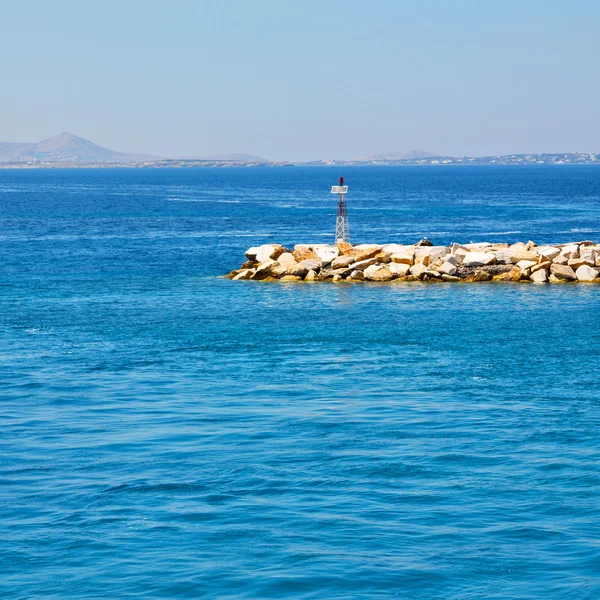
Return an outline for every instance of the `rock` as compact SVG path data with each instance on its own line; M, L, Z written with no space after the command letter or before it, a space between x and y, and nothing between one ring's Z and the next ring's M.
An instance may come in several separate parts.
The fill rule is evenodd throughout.
M277 264L275 260L269 259L261 262L257 267L254 274L251 277L251 279L256 280L261 280L271 276L272 274L271 272L273 267Z
M462 281L459 277L453 276L448 274L442 273L441 277L443 281L450 282L458 282Z
M478 270L473 274L468 276L464 281L467 282L480 282L491 281L493 277L490 273L482 270Z
M554 276L558 279L570 281L574 281L578 278L572 268L567 265L556 264L555 261L551 266L551 271Z
M442 274L451 275L449 276L454 276L457 271L457 267L453 264L449 262L445 262L436 270Z
M339 256L332 261L331 265L332 269L335 269L345 267L355 262L355 256L349 254Z
M411 253L395 253L391 255L391 261L395 263L401 264L405 264L411 266L414 264L414 255Z
M253 269L247 269L243 270L233 277L234 282L235 281L240 280L246 280L251 279L255 272L255 270Z
M417 264L422 265L426 267L430 265L432 261L431 262L431 257L427 254L422 254L420 255L415 257L414 263Z
M559 255L553 259L553 264L556 264L567 265L569 258L566 256L561 254Z
M394 277L404 277L408 273L410 269L410 265L405 264L401 263L396 263L392 262L386 266Z
M551 262L549 261L544 261L535 265L530 269L531 273L533 273L541 269L547 270L551 267Z
M572 254L578 254L579 252L579 244L574 243L576 244L567 244L562 246L561 249L560 253L568 257Z
M315 281L317 274L314 270L309 270L304 279L304 281Z
M264 244L266 245L261 245L256 253L255 260L260 263L270 259L276 260L284 251L284 248L280 245Z
M511 256L513 252L510 248L506 247L508 248L504 248L497 250L490 250L496 257L496 263L501 264L507 265L508 264L512 264L511 260Z
M284 252L278 257L277 262L285 268L288 272L292 272L297 265L297 263L292 254L287 252Z
M256 246L258 247L252 247L247 250L246 249L245 255L249 260L256 261L256 256L260 249L260 247Z
M464 257L462 262L463 266L470 267L483 266L492 264L496 261L496 257L491 253L479 252L468 252Z
M302 278L300 276L292 275L286 275L282 277L281 277L280 281L300 281Z
M382 251L391 254L408 252L407 248L411 248L410 252L414 252L410 246L409 247L399 244L388 244L382 247Z
M301 245L296 245L293 253L292 254L295 260L298 262L309 259L315 260L319 260L317 255L309 246Z
M335 274L333 277L332 281L337 282L341 281L343 280L341 275L339 274Z
M541 246L543 247L538 247L537 251L540 256L544 257L550 261L556 257L560 254L560 249L552 246Z
M418 262L418 258L424 255L428 256L430 260L429 264L433 263L441 257L449 253L449 248L445 246L431 246L429 247L419 247L415 248L415 262Z
M512 253L510 259L513 264L517 264L521 261L525 260L530 261L537 263L539 258L537 252L530 250L521 250Z
M428 270L427 266L426 266L422 264L414 264L416 265L411 266L409 270L410 274L417 277L422 278L422 277Z
M366 248L358 250L355 257L357 263L366 260L373 258L381 251L381 247L376 246L374 247Z
M416 246L422 247L433 246L433 243L426 237L425 237L417 243Z
M531 281L535 283L547 283L548 281L548 275L546 270L544 269L539 269L539 270L532 272L530 276Z
M377 259L375 258L371 258L369 259L357 262L352 265L353 269L357 270L361 270L361 271L368 267L372 265L377 264Z
M455 266L458 266L459 262L455 255L449 254L448 254L444 257L443 261L447 263L451 264Z
M581 265L576 272L576 277L578 281L583 282L592 282L598 279L600 271L591 267L587 265Z
M365 279L363 271L357 270L353 270L350 275L351 280L361 281Z
M537 261L522 260L517 263L517 266L523 270L524 271L529 269L529 270L536 266L538 264Z
M376 264L378 265L372 265L368 267L364 270L364 275L365 279L373 281L388 281L392 278L392 274L389 269L385 266Z
M354 247L348 242L343 241L337 243L337 247L340 255L347 255L355 253Z
M311 248L316 254L321 263L325 265L331 263L339 254L339 250L337 246L323 245L315 245Z
M391 262L391 254L383 251L379 252L375 257L379 263L387 264Z
M320 262L318 260L314 259L305 259L307 260L302 260L299 264L299 265L307 270L307 271L312 270L316 272L318 272L321 266Z

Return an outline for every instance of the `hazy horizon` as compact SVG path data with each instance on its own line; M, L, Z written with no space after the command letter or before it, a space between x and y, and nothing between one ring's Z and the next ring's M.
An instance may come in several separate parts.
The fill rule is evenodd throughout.
M0 65L5 92L0 98L0 142L37 142L66 130L116 151L164 156L194 156L246 153L274 160L350 159L369 154L403 152L418 148L438 155L459 156L600 151L600 129L593 101L600 87L593 75L600 53L594 38L600 6L586 0L574 3L542 2L488 4L432 1L424 5L383 0L372 3L338 1L293 3L182 0L166 7L155 1L85 5L68 0L49 4L39 1L3 6L0 46L3 55L13 57Z

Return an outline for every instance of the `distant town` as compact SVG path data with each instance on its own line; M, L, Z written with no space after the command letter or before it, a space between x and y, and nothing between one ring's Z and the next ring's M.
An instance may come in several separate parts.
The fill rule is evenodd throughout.
M415 150L403 153L373 154L350 160L324 159L301 162L275 161L246 154L213 155L194 158L166 158L113 151L70 133L64 132L57 136L35 143L0 142L0 169L13 168L183 168L219 167L224 168L257 167L324 166L416 166L439 165L443 166L512 165L554 165L577 164L600 164L600 153L569 153L515 154L479 157L462 157L440 156L421 150Z

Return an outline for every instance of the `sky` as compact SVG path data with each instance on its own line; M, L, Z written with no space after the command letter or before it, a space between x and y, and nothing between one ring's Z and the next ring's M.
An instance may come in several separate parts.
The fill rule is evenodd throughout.
M536 152L600 151L600 120L598 116L600 45L598 41L600 3L595 0L424 0L101 0L0 0L0 141L38 141L66 130L116 150L175 157L244 152L275 160L349 159L374 153L399 152L419 148L441 155L483 155Z

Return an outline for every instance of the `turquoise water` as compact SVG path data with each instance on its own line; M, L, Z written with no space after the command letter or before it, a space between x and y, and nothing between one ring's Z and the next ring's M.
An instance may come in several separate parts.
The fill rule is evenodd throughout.
M331 241L335 208L327 189L342 173L350 186L348 201L354 241L414 242L425 234L437 243L474 240L557 242L600 237L600 168L547 168L299 169L131 171L0 171L0 596L6 598L405 598L409 599L600 598L600 443L600 285L352 285L233 282L217 277L240 264L246 247L265 242Z

